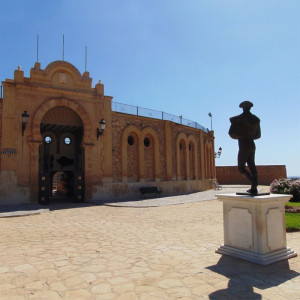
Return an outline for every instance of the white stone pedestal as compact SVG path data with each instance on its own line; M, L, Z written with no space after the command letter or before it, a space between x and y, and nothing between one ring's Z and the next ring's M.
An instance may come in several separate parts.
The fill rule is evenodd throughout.
M215 252L228 255L263 265L267 265L279 261L291 258L298 255L286 245L285 204L293 196L289 195L281 195L275 194L259 196L240 195L232 194L217 194L218 200L223 201L224 235L224 245L221 245Z

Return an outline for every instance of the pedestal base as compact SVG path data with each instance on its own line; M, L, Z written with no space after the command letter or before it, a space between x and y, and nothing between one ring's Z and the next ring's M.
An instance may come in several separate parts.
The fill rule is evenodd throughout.
M228 246L222 245L216 251L216 253L227 255L252 262L262 265L267 265L280 261L291 258L297 256L297 252L296 254L291 248L286 248L272 252L270 252L263 254L255 253L243 250Z
M289 201L292 195L263 195L257 196L229 194L221 194L216 197L223 202L224 234L224 245L222 245L215 251L218 253L228 255L263 265L267 265L276 262L297 256L297 253L287 247L286 242L285 209L285 203Z
M251 197L257 196L261 196L270 195L270 193L259 193L255 194L247 193L238 193L237 191L236 195L240 195L253 196Z

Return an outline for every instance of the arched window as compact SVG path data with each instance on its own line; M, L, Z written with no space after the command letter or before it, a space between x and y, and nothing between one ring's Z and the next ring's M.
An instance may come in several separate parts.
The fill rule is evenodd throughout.
M154 139L149 133L144 139L144 177L145 181L154 181L155 179L155 154Z
M189 161L189 165L190 179L196 179L196 166L195 151L195 147L194 143L190 141L189 144L189 155L188 153Z
M131 182L135 182L139 181L140 176L139 171L139 158L140 160L139 153L139 140L138 135L134 132L130 132L130 133L127 138L127 167L128 181Z
M182 180L186 180L187 178L187 162L186 158L187 150L187 145L185 141L185 140L182 139L179 144L180 152L180 170L179 179Z

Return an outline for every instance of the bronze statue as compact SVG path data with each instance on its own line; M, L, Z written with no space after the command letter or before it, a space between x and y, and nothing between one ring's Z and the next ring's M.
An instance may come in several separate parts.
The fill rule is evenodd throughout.
M251 181L251 189L248 190L247 193L254 195L258 194L257 188L258 182L258 177L256 168L255 163L255 151L256 149L254 141L255 139L259 139L261 136L260 123L260 119L256 116L251 113L250 110L253 105L250 101L244 101L238 106L243 109L243 113L237 116L230 118L231 126L229 132L230 137L234 139L238 139L239 148L238 159L238 168L240 173ZM250 172L245 168L247 162Z

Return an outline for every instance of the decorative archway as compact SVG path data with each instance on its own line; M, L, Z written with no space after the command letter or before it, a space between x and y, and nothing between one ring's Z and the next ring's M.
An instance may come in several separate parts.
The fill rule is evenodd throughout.
M152 128L146 127L142 131L137 127L132 125L128 125L124 130L122 134L122 143L121 141L122 153L121 155L122 159L122 181L125 182L128 180L128 137L133 134L136 138L136 150L137 154L136 158L138 166L137 171L138 169L138 174L139 180L144 180L144 174L145 176L144 169L145 160L144 145L144 139L148 136L150 136L154 143L154 179L159 181L159 139L156 132Z
M197 155L198 151L197 144L195 137L193 135L189 135L187 139L189 147L189 156L188 154L189 162L189 178L192 179L198 179L198 162Z
M141 131L136 126L130 125L124 129L124 130L122 134L121 148L122 150L121 154L122 166L122 170L121 172L122 176L122 180L123 182L127 182L128 178L128 142L131 143L127 140L131 133L135 136L138 141L136 144L137 148L137 153L138 157L137 160L139 172L138 176L140 176L140 164L139 162L141 154L139 148L139 140L141 140Z
M145 146L144 145L145 138L150 137L150 138L153 142L154 145L152 145L153 149L153 155L152 159L154 160L154 173L154 180L158 181L160 176L159 163L159 139L156 132L151 128L149 127L147 127L142 130L142 134L141 147ZM145 162L145 157L144 160Z
M62 118L71 119L71 123L75 121L75 126L80 124L82 129L82 133L80 138L80 142L82 147L81 153L84 153L84 147L87 145L92 145L94 140L92 138L92 125L89 116L83 107L79 104L72 100L64 98L55 98L45 102L38 107L32 118L31 129L32 134L29 138L31 167L30 172L32 191L34 197L38 197L40 202L42 201L41 191L50 189L52 177L52 170L45 170L44 168L40 169L40 146L44 143L40 125L52 118L51 123L55 123L56 114L59 113L63 114ZM84 172L83 174L84 167L80 169L76 168L70 172L73 172L73 181L74 187L78 187L74 194L77 200L75 201L83 201L83 195L84 187L83 189ZM84 165L84 154L81 154L82 164ZM48 127L44 128L44 133L50 128ZM67 161L64 157L63 161ZM63 137L64 139L69 137Z
M206 141L205 144L205 178L207 179L211 179L213 176L213 155L214 155L212 143L210 141Z
M45 102L37 109L33 117L32 122L32 140L38 142L42 141L40 130L40 125L44 116L47 112L53 108L61 106L68 108L74 111L80 118L83 124L83 139L82 144L92 144L91 140L92 134L91 136L92 127L89 116L85 110L81 105L74 101L66 98L55 98L57 99L52 99Z
M180 133L177 137L176 143L177 157L177 179L182 180L186 180L189 173L189 169L188 158L188 153L187 149L188 145L188 141L187 137L184 133Z

